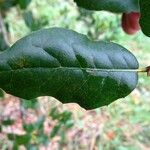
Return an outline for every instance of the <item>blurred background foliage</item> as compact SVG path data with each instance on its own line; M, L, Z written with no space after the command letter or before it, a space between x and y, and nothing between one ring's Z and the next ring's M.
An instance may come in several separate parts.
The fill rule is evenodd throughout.
M29 101L13 97L0 91L0 118L0 150L15 149L29 149L34 150L38 149L45 150L56 150L115 150L146 150L150 149L150 81L145 74L139 74L139 83L136 89L126 98L118 100L107 107L100 108L90 111L85 111L76 104L71 104L63 105L53 98L49 97L43 97ZM149 51L150 39L146 37L140 32L133 36L129 36L124 33L121 28L121 14L115 14L105 11L97 12L89 11L76 7L72 0L32 0L30 4L30 0L25 0L29 5L27 8L26 4L16 5L15 0L12 0L11 6L16 6L10 8L8 4L6 8L1 3L6 0L0 0L1 14L6 32L7 41L6 46L1 37L0 41L6 50L9 42L10 45L22 37L42 28L57 27L62 27L75 30L76 31L88 35L89 39L110 41L118 43L130 50L137 58L141 67L144 67L150 65L150 53Z

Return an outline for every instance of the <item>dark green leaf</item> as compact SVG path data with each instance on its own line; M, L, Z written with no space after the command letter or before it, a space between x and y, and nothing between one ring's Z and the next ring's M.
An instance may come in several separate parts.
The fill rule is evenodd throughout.
M26 11L23 13L23 17L26 24L29 28L32 28L33 22L34 22L33 15L31 11Z
M59 112L58 112L56 107L55 107L53 108L52 108L49 114L49 116L51 116L53 120L60 118L59 117Z
M30 133L34 131L34 124L23 124L23 127L26 132Z
M31 138L31 136L27 134L25 135L16 135L15 140L16 141L18 145L24 145L28 144Z
M0 89L0 98L4 98L4 93L2 89Z
M27 26L31 31L35 31L42 28L44 26L48 24L48 20L46 19L45 18L45 17L40 18L36 18L34 17L32 12L30 11L25 11L23 14L23 16L25 23Z
M4 23L4 18L2 17L5 17L1 15L1 11L0 13L0 52L5 50L10 47L9 44L7 37L7 33L6 30L7 25L8 24Z
M139 10L138 0L74 0L80 8L81 7L82 7L86 9L93 10L105 10L113 12L138 12Z
M29 4L30 4L31 0L18 0L19 5L21 9L26 9Z
M19 145L24 145L28 143L29 143L29 140L30 142L31 136L29 134L23 135L9 134L7 134L8 139L12 141L16 140L14 141Z
M68 103L75 102L87 109L91 109L110 104L110 103L119 98L127 96L137 85L138 77L136 70L138 67L138 63L135 57L129 51L115 43L107 42L91 42L86 36L73 31L60 28L54 28L50 29L46 29L35 32L28 36L20 40L9 49L0 54L0 87L8 93L26 99L32 99L41 96L47 95L55 97L64 103Z
M15 134L7 134L8 139L12 141L15 140Z
M13 142L13 150L19 150L19 147L17 143L15 142Z
M61 113L59 118L60 122L65 123L69 120L71 119L71 117L72 113L67 111L63 111L65 112Z
M38 118L37 122L36 122L33 124L23 124L23 126L24 130L28 132L29 133L34 131L35 130L39 129L43 130L43 126L45 119L45 118L46 117L42 116Z
M0 1L0 9L5 10L7 10L11 7L15 6L17 4L17 0L2 0L4 1Z
M8 47L9 49L9 46L4 37L2 33L1 32L0 30L0 51L3 51L7 49Z
M140 23L142 30L144 34L150 37L150 0L140 0L140 8L141 16Z
M56 136L61 128L61 124L57 124L57 126L56 124L51 132L50 137L52 138Z
M14 120L8 119L6 120L4 120L0 123L5 126L13 125L14 124Z
M32 12L31 11L28 11L24 12L23 16L25 23L27 26L28 27L32 30L30 31L33 31L37 29L37 23L33 16Z
M21 99L22 104L21 102L22 105L25 109L30 108L34 109L37 108L38 101L36 100L38 99L31 99L30 101L23 99Z

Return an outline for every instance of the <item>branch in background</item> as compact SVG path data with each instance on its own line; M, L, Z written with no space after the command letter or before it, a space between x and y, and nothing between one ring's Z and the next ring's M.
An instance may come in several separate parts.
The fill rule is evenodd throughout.
M147 67L146 68L147 76L150 76L150 66L149 66Z
M6 29L3 21L3 19L0 11L0 51L3 51L10 47L10 43L9 45Z

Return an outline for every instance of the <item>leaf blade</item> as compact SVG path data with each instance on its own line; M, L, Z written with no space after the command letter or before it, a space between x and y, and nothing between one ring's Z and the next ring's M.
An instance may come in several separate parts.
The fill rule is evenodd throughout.
M19 97L26 99L32 99L39 96L43 96L47 95L55 97L63 103L75 102L87 109L91 109L110 104L110 103L119 98L124 97L130 93L136 86L138 77L136 72L124 71L122 70L134 70L138 68L138 63L135 57L128 51L124 48L116 44L107 42L91 42L86 36L73 31L59 28L54 28L37 31L20 40L9 49L0 55L0 78L4 80L0 80L0 87L7 92ZM122 71L119 72L120 68Z
M113 12L120 12L118 13L127 12L138 12L139 10L138 0L125 0L127 1L119 0L92 0L74 0L77 4L80 7L91 10L96 10L100 11L101 10L105 10Z
M150 20L149 18L150 14L150 10L149 12L150 8L150 1L148 0L140 0L140 9L141 15L140 22L141 28L144 34L150 37Z

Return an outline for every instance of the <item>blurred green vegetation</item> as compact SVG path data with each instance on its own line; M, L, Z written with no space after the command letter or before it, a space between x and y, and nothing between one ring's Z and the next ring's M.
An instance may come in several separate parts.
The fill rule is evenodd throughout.
M78 9L72 0L32 0L30 5L25 12L17 8L11 8L8 13L5 19L5 23L8 24L9 38L10 43L12 44L19 39L33 31L37 30L41 28L58 27L62 27L75 30L76 31L85 34L87 34L90 39L99 40L103 40L110 41L118 43L122 45L134 53L140 63L140 67L145 67L150 65L150 48L149 50L150 43L150 39L140 32L133 36L126 35L122 30L120 25L121 23L121 14L113 14L105 11L97 12L88 11L83 9ZM107 107L101 108L96 109L89 113L86 113L87 116L85 117L85 113L78 111L72 117L70 113L66 112L58 115L68 115L66 122L62 124L61 123L54 127L55 130L51 133L51 137L53 137L57 134L60 134L62 143L60 141L60 145L59 149L63 149L63 147L70 150L73 149L88 149L89 144L85 145L83 141L79 141L76 139L71 139L68 137L64 137L67 129L70 128L73 130L81 129L86 138L86 132L83 132L84 128L87 128L87 130L93 130L89 127L85 127L87 122L86 117L97 118L100 116L107 118L105 122L101 121L100 125L98 119L94 126L99 126L103 125L103 129L101 132L98 130L99 135L97 135L91 131L91 136L95 137L94 147L97 147L98 150L133 150L150 149L150 143L149 145L150 137L150 79L146 75L141 73L139 76L139 83L136 89L131 95L117 101ZM25 108L29 106L31 107L32 103L28 104L23 101L23 105ZM50 115L54 117L54 113L57 109L52 109ZM61 127L67 124L71 125L67 128L63 128ZM74 127L73 124L72 119L74 119ZM33 103L34 107L38 106ZM41 135L41 132L37 133ZM68 120L72 120L68 122Z

